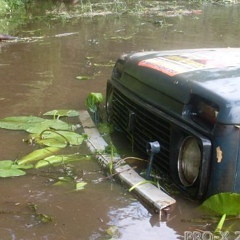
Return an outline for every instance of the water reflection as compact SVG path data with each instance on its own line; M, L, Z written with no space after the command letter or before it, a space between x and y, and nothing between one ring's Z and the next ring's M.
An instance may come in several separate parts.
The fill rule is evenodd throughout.
M140 240L151 239L177 239L177 236L174 230L170 228L168 228L166 222L160 222L159 215L157 214L152 215L138 202L131 202L128 206L123 208L113 209L109 212L109 215L112 220L109 223L109 225L117 226L119 231L118 238L116 239L132 239L136 238Z

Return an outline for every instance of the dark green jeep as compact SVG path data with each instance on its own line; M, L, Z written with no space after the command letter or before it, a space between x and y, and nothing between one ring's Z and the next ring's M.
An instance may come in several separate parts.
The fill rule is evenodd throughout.
M153 163L164 172L169 175L178 187L195 198L201 199L219 192L240 192L240 55L240 49L224 48L226 49L201 49L134 53L121 56L117 61L113 70L112 76L107 85L107 111L109 119L116 127L125 133L135 147L146 154L146 146L153 142L159 142L160 152L154 155Z

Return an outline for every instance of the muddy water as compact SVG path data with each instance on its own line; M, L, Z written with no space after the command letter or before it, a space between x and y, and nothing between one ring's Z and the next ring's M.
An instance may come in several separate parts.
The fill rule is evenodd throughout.
M159 16L141 16L137 15L109 16L75 19L66 22L56 20L51 22L33 21L16 29L19 35L30 38L23 41L8 43L0 43L0 74L1 86L0 90L1 118L10 116L25 115L34 115L39 116L46 111L54 109L85 109L85 97L91 92L100 92L105 94L107 80L111 74L111 67L105 66L118 58L120 54L133 51L208 47L239 47L240 10L239 6L201 6L196 14L163 18ZM66 170L66 166L35 171L31 169L26 176L17 178L1 179L0 190L1 194L0 201L0 239L47 239L51 240L66 239L111 239L107 232L110 226L116 227L115 239L122 239L126 240L136 238L140 240L173 239L182 239L185 231L192 231L208 224L190 222L198 215L194 215L195 204L178 194L176 207L163 221L159 221L159 216L147 211L126 189L114 182L106 181L99 183L92 181L103 177L103 173L94 159L74 164L74 171L76 176L85 180L88 184L85 190L76 192L72 185L54 186L54 179L63 175ZM25 145L22 140L28 137L26 133L1 130L0 138L1 159L17 159L37 147ZM30 208L28 204L37 205L37 214L44 214L53 218L52 222L42 224ZM84 81L77 80L75 76L93 76L92 80ZM80 147L64 150L68 152L87 151Z

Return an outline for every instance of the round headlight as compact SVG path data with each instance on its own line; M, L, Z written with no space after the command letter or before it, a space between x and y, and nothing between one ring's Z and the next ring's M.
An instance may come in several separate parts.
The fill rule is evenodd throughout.
M197 178L198 177L201 163L201 160L202 156L200 147L198 143L197 139L191 136L188 136L188 137L184 139L180 148L178 159L178 170L179 178L183 185L188 187L189 186L193 185Z

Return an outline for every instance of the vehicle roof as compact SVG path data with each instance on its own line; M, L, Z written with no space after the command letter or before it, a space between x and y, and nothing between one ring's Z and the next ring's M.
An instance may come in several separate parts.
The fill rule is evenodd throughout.
M164 51L157 51L133 53L125 57L126 65L124 65L124 72L130 75L145 85L150 86L158 91L166 94L170 97L180 102L187 103L193 94L198 95L218 105L221 110L221 114L219 116L219 121L228 122L227 118L231 118L231 122L240 123L240 95L240 48L217 48L215 49L191 49Z

